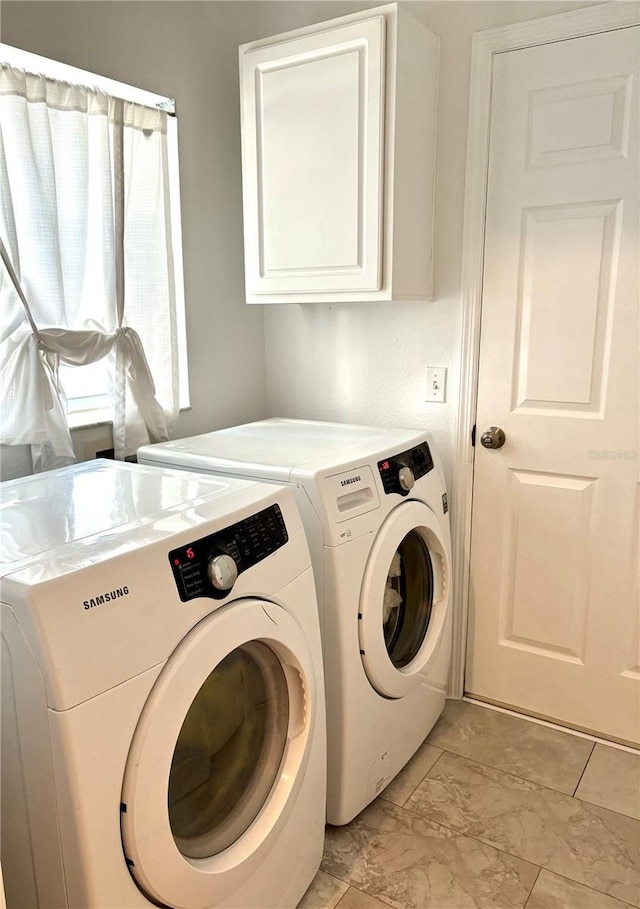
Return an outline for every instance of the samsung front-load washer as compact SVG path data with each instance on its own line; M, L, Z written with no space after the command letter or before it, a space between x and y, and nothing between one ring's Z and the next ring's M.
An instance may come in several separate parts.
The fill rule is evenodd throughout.
M451 640L450 590L451 556L447 495L438 459L426 435L417 431L291 420L273 419L147 447L137 452L140 461L228 475L265 479L286 484L296 493L310 545L321 612L327 704L328 769L327 818L331 824L346 824L391 781L423 741L443 709L450 660Z
M324 839L326 755L322 661L313 576L304 532L293 496L286 488L242 480L209 478L178 471L99 461L2 484L2 865L9 909L136 909L158 905L175 909L295 907L319 867Z

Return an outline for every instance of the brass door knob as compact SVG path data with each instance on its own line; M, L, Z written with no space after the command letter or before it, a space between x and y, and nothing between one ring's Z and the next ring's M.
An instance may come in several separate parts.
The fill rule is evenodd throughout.
M485 448L494 450L502 447L505 442L505 435L502 429L496 426L492 426L484 430L480 438L481 445Z

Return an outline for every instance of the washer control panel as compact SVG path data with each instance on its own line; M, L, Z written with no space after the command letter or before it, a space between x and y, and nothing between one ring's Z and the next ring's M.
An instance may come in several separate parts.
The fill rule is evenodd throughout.
M396 454L378 462L378 466L385 494L391 494L396 493L404 496L408 495L416 480L425 475L435 467L427 442L423 442L418 446L401 453Z
M221 599L226 597L240 574L264 559L288 542L288 534L280 507L274 505L222 530L170 551L168 557L181 601L185 602L198 597Z

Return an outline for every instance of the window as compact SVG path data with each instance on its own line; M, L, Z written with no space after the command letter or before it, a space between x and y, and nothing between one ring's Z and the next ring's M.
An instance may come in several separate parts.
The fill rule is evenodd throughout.
M155 344L154 333L169 332L175 355L171 360L170 372L177 377L177 388L172 394L175 399L173 410L189 406L181 238L177 132L177 118L163 114L161 129L144 111L158 108L164 111L172 110L173 102L169 99L4 45L0 45L0 62L21 70L46 76L48 87L53 80L60 80L57 84L70 83L67 88L86 86L97 90L98 101L122 99L126 108L123 131L127 136L125 150L125 166L130 170L126 192L125 237L134 237L135 243L125 250L123 268L130 268L135 256L144 261L145 231L154 232L156 225L153 209L146 211L146 200L150 195L145 181L154 180L148 174L147 160L158 135L162 132L162 151L156 154L163 157L163 178L167 187L164 201L166 217L167 270L171 289L171 315L166 319L156 319L153 310L156 297L154 287L159 270L150 268L144 280L128 281L123 322L121 310L119 324L101 324L103 334L114 333L130 328L135 329L121 346L145 359L145 354L137 350L137 346L144 347L151 374L151 386L165 383L165 364L153 349ZM14 194L13 203L15 225L0 215L0 238L6 248L10 247L19 277L28 302L34 310L35 324L49 329L56 328L71 330L92 327L93 315L86 301L93 296L87 289L87 273L95 280L96 269L87 269L81 277L65 271L66 261L58 266L63 272L61 280L66 294L66 284L84 280L81 303L73 310L79 323L57 325L55 315L44 317L47 275L34 275L39 266L35 256L28 263L31 240L23 222L22 203L10 181L11 150L5 140L6 161L0 163L5 169L4 176ZM68 402L66 418L71 427L116 419L110 403L114 400L113 355L93 361L72 356L71 363L84 362L82 366L64 364L64 351L56 374ZM5 434L3 426L2 441L11 444L48 441L48 433L41 428L38 439L24 438L24 433ZM18 298L6 275L0 275L0 296L13 295L13 304ZM99 253L102 246L98 235L88 230L83 242L89 247L92 243ZM52 168L55 180L66 165L69 155L65 153ZM141 410L144 418L145 406L134 389L131 410ZM59 245L64 249L70 238L69 231L58 239ZM113 263L107 262L103 273L112 280ZM159 399L166 416L170 411L160 389ZM53 117L58 120L64 116L52 102ZM134 435L129 445L145 442L144 435L138 438ZM80 143L94 141L79 130ZM113 119L109 115L107 128L112 139ZM5 128L10 131L12 120L4 114ZM32 218L31 228L40 226L39 218ZM69 192L68 206L72 206L74 192ZM138 194L137 206L130 201L136 194L136 185ZM97 305L96 321L100 323L100 306ZM63 109L75 113L72 103ZM6 89L2 101L13 92ZM154 420L146 419L147 431ZM3 358L3 379L7 359ZM103 278L99 268L97 283ZM144 269L145 262L141 261L138 269ZM14 370L11 378L21 375ZM73 178L68 185L75 187ZM47 334L45 348L50 340ZM156 138L148 139L153 132ZM70 216L73 231L75 226Z

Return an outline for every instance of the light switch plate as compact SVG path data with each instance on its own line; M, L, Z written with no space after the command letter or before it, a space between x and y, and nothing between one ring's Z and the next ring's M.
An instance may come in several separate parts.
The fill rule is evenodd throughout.
M426 400L429 402L445 402L446 398L446 383L447 369L444 367L427 367L427 381Z

